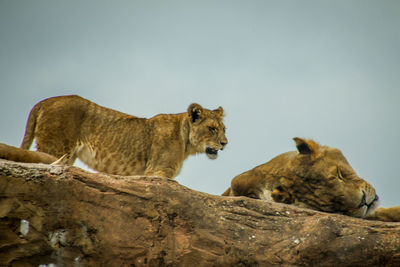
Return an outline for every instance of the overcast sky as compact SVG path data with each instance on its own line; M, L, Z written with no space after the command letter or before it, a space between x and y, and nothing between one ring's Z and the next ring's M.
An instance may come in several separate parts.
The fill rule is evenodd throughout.
M226 112L225 122L229 144L216 160L209 160L204 154L190 157L184 164L181 174L176 178L178 182L193 189L212 194L221 194L229 185L234 176L269 160L280 153L295 149L292 138L296 136L314 139L322 144L340 148L358 174L375 186L384 206L400 205L399 187L400 113L400 1L375 0L253 1L108 1L0 0L0 141L18 147L22 140L29 111L40 100L57 95L78 94L101 105L140 117L150 117L159 113L177 113L186 111L190 103L197 102L208 108L223 106Z

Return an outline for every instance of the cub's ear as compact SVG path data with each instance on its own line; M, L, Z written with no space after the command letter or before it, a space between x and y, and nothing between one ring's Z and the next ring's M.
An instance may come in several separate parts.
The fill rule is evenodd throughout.
M296 145L297 148L300 154L308 154L315 155L315 156L319 154L319 145L315 141L311 140L304 139L296 137L292 139L295 141Z
M222 117L224 115L224 111L222 107L220 105L220 107L214 110L213 111L218 114L218 115Z
M202 118L204 111L201 105L194 103L188 107L188 112L190 119L191 117L191 122L194 123L198 121L198 120Z

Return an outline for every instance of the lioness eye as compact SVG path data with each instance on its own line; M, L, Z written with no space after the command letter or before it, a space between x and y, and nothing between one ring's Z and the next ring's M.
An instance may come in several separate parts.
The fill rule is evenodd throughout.
M218 130L214 127L209 127L209 130L214 133Z
M343 176L339 168L337 168L337 175L339 179L344 180Z

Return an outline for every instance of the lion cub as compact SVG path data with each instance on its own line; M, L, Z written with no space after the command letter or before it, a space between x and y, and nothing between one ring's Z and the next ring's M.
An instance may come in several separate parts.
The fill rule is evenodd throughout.
M94 170L119 175L148 175L174 178L179 172L185 159L192 154L205 152L210 159L216 159L219 150L223 149L228 142L225 133L225 127L223 123L223 107L213 110L208 110L197 104L191 104L185 113L173 114L160 114L148 119L136 117L103 107L76 95L49 98L44 100L35 105L31 111L28 119L24 138L21 148L28 150L35 138L38 151L44 152L59 158L63 156L62 163L72 165L77 157Z

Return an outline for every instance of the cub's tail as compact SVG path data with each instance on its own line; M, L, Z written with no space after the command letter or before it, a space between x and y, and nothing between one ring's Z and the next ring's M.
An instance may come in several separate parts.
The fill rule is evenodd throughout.
M42 163L49 164L54 162L58 159L57 158L51 155L41 152L35 151L31 151L19 148L12 146L6 144L0 143L0 159L4 159L13 161L17 162L36 163Z
M40 102L34 106L30 112L27 122L26 127L25 134L22 143L20 147L23 149L29 150L29 149L33 142L35 135L36 122L41 105L41 102Z

